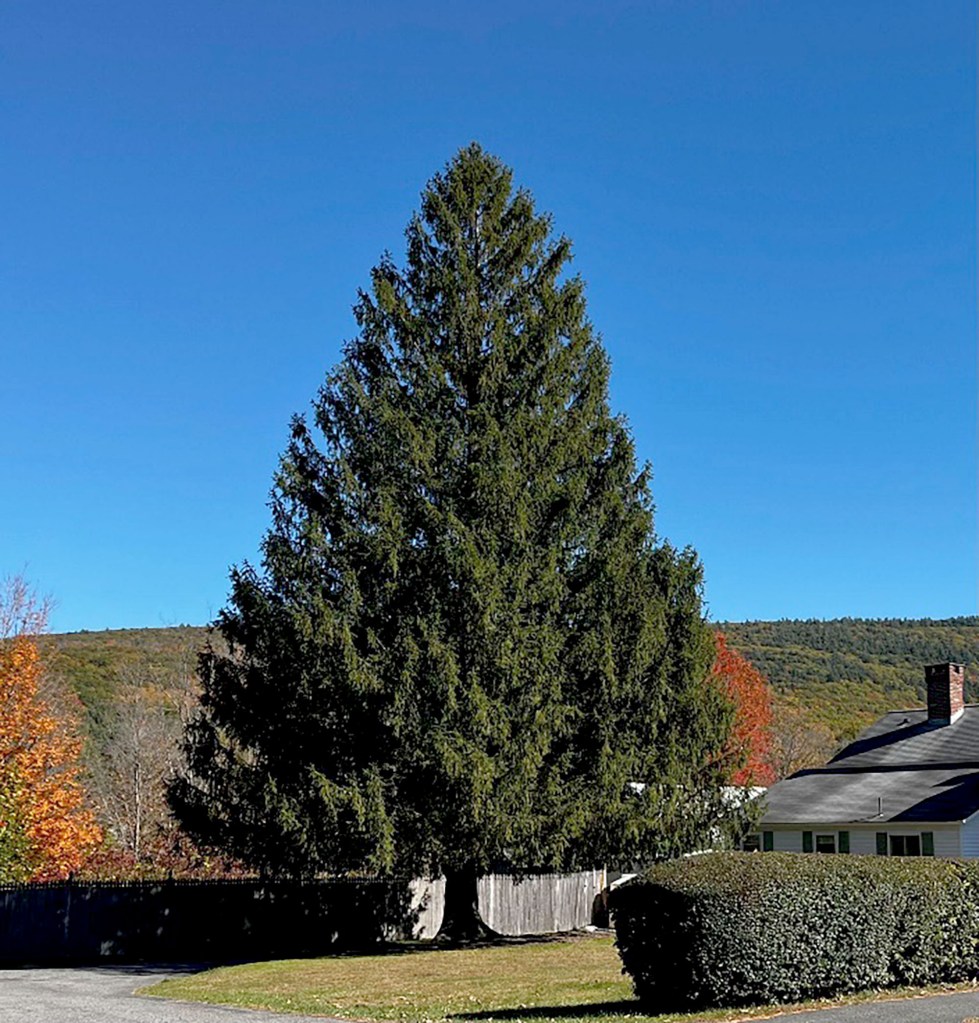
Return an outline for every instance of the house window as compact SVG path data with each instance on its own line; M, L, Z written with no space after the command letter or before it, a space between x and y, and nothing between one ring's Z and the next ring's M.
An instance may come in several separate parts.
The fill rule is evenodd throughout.
M818 853L836 853L836 834L815 834L815 851Z
M921 856L922 854L920 835L892 835L889 836L890 848L890 855L895 856Z
M753 833L745 836L742 842L742 850L750 852L761 851L761 836L757 833Z

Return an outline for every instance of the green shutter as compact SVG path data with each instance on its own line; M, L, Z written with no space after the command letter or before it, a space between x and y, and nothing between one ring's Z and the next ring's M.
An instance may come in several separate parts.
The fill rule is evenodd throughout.
M774 845L774 836L772 831L762 831L762 849L766 852L773 851Z
M927 856L935 856L934 845L934 834L931 832L923 832L921 835L921 847L922 855Z
M876 832L876 853L880 856L886 856L888 853L888 837L886 832Z
M802 836L802 848L804 853L813 853L813 833L810 831L803 831Z
M838 834L838 852L841 853L850 853L850 835L848 831L840 831Z

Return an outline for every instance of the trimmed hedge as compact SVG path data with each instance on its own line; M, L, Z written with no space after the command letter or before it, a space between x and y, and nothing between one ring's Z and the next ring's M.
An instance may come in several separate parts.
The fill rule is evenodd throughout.
M979 863L937 859L886 858L768 853L712 853L662 864L611 893L610 902L620 955L644 1008L660 1010L791 1002L889 986L961 981L979 975Z

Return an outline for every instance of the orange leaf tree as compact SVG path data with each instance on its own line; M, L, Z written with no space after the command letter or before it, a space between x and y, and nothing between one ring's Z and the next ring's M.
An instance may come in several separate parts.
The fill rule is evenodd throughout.
M0 640L0 880L45 880L65 877L80 866L89 852L101 842L102 834L86 802L80 775L81 741L72 734L69 723L58 720L40 694L42 668L37 646L32 636L22 632Z
M737 785L768 785L775 781L770 760L772 712L772 694L768 683L762 674L742 655L728 646L725 634L718 632L715 637L716 654L712 675L735 705L735 720L727 752L732 762L739 765L732 774L731 783Z

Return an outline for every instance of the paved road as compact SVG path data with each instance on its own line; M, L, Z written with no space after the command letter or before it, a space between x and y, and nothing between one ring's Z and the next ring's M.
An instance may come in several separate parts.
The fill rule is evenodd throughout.
M929 996L920 998L900 999L859 1004L831 1009L782 1015L775 1018L783 1023L961 1023L965 1019L979 1016L979 992L964 992L955 994Z
M91 967L75 968L0 970L0 1022L5 1023L233 1023L238 1020L256 1023L324 1023L325 1017L299 1016L208 1006L133 996L134 990L181 972L194 972L190 967Z
M325 1017L296 1016L133 997L134 990L180 972L193 972L193 967L91 967L79 968L0 970L0 1022L5 1023L235 1023L324 1023ZM792 1013L776 1017L784 1023L961 1023L966 1018L979 1015L979 991L921 998L877 1002L803 1013Z

